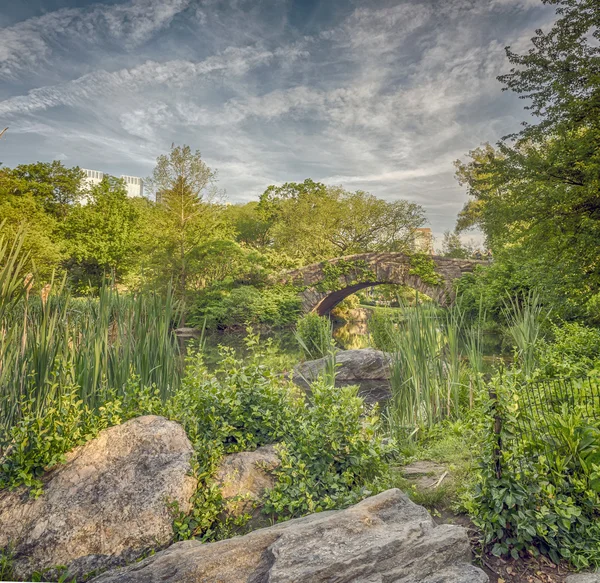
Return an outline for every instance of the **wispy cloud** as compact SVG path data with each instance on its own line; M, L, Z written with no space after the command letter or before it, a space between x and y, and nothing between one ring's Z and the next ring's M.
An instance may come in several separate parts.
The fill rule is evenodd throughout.
M355 189L365 189L387 199L405 197L425 205L434 232L450 228L466 197L454 180L452 161L484 141L493 141L516 128L523 117L522 102L502 93L495 77L507 68L503 47L509 44L523 49L536 28L549 22L553 14L537 0L395 0L322 0L311 5L296 0L118 0L114 3L52 11L0 30L0 78L4 77L0 116L12 129L0 145L4 163L54 158L115 173L149 175L154 158L176 141L200 149L208 163L219 170L219 180L232 200L249 200L270 184L310 177Z
M191 0L133 0L127 3L110 5L96 4L89 8L66 8L37 17L28 19L13 26L2 29L0 36L0 78L10 79L20 75L30 73L32 69L47 65L58 47L91 46L104 42L117 42L126 50L131 50L148 40L154 32L168 25L175 15L188 8Z

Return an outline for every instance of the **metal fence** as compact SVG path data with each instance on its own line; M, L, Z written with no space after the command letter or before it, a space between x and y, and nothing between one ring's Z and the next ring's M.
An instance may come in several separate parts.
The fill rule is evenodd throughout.
M499 459L501 450L511 448L514 454L512 461L521 465L528 460L532 461L540 455L548 457L558 453L565 448L570 437L569 433L575 429L579 432L587 427L600 428L600 379L584 378L564 378L523 383L518 391L518 411L509 419L496 416L494 424L494 432L498 434L498 449L497 472L500 472ZM504 444L500 439L501 427L504 440Z

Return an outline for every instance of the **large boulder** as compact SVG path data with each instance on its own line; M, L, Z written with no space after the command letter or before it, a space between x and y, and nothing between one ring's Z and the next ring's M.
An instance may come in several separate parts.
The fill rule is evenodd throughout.
M44 492L37 500L30 499L25 490L0 493L0 547L14 545L14 569L17 576L26 578L35 570L49 569L64 564L74 576L132 561L147 550L163 546L172 540L172 513L169 506L175 501L185 513L191 509L190 499L196 488L196 479L190 475L193 449L182 427L162 417L144 416L104 430L94 439L68 453L66 461L44 477Z
M390 376L390 368L391 356L384 352L368 348L370 349L343 350L336 353L337 370L336 381L347 382L357 382L373 380L388 380ZM327 366L328 357L309 361L296 365L293 372L294 383L301 384L309 383L317 379Z
M470 564L470 548L466 531L460 527L449 525L436 526L426 510L414 504L399 490L393 489L373 497L345 510L319 513L255 531L247 535L209 544L192 541L179 543L136 564L105 573L93 579L93 583L261 583L330 583L334 581L342 583L484 583L489 580L482 571Z
M273 445L266 445L252 452L244 452L232 454L225 456L218 467L215 478L224 500L226 516L235 518L247 514L252 516L251 524L254 528L261 524L260 508L264 494L275 485L275 478L272 472L282 463Z

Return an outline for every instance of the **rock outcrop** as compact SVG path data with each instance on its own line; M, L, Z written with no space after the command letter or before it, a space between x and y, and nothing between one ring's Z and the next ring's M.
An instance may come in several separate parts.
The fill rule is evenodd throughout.
M159 416L143 416L104 430L94 439L68 453L66 462L44 476L44 493L36 500L29 499L25 490L0 493L0 546L15 545L14 571L17 576L26 578L34 571L66 565L74 576L128 562L148 550L163 546L172 540L172 514L168 505L175 501L182 511L190 511L190 499L196 487L196 480L190 474L193 449L182 427Z
M93 579L94 583L297 583L461 583L484 583L489 580L482 571L470 564L470 548L465 529L451 525L436 526L425 509L412 503L405 494L395 489L367 499L346 510L319 513L255 531L247 535L209 544L192 541L178 543L138 563L105 573Z
M336 381L348 383L375 380L388 380L390 376L390 355L384 352L368 348L370 349L343 350L336 353L336 360L337 368ZM295 366L293 373L293 381L298 384L304 384L314 381L325 370L327 363L327 357L316 360L308 361Z
M220 464L215 477L225 503L225 512L228 516L237 517L246 514L252 515L252 526L258 526L261 521L260 510L261 501L266 491L274 486L276 480L271 472L281 464L280 459L273 445L266 445L252 452L242 452L225 456Z

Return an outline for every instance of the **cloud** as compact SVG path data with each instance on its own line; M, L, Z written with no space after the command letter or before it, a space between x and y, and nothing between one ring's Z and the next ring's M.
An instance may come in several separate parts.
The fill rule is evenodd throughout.
M147 41L155 32L167 26L177 14L188 8L191 0L133 0L129 3L109 5L97 4L89 8L67 8L32 18L0 30L0 78L10 79L47 64L59 45L71 49L74 45L93 46L99 42L117 42L126 50L131 50Z
M11 136L0 143L4 164L62 156L71 163L112 173L148 176L157 156L176 142L199 148L208 164L219 171L219 180L232 201L250 200L270 185L308 177L353 189L364 189L389 200L406 198L424 205L435 233L451 228L466 196L454 180L452 161L478 145L518 129L524 115L521 101L501 92L496 76L507 69L503 47L508 44L525 51L536 27L551 21L550 13L536 0L485 0L317 0L310 5L277 0L135 0L112 4L97 4L85 9L62 9L1 30L0 47L0 76L5 75L0 115L11 127ZM62 61L68 51L68 66Z
M236 48L231 46L222 53L198 62L188 61L171 61L163 62L149 61L137 67L109 72L102 69L63 84L34 89L22 96L16 96L0 102L0 115L26 114L63 105L72 107L105 99L120 92L134 94L152 86L165 86L179 89L192 84L200 78L215 73L223 75L240 76L245 74L253 68L282 57L288 59L302 55L301 51L269 51L256 47Z

